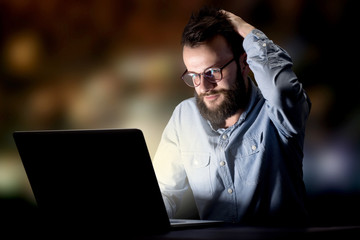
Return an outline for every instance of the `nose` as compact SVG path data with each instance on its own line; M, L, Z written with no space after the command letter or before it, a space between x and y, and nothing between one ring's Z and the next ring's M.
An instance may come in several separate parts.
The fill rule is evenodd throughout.
M198 90L200 93L201 94L208 92L216 87L217 84L215 83L213 83L209 81L202 75L201 76L201 81L199 86L197 86Z

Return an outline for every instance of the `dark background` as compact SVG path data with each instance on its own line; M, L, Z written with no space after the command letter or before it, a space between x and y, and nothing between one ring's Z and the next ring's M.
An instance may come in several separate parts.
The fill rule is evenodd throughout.
M266 33L268 37L288 51L293 59L295 72L312 100L312 109L308 124L305 144L304 177L309 197L309 207L314 223L320 225L359 224L360 176L360 133L359 69L358 17L359 11L353 0L255 0L231 1L137 0L133 1L101 0L74 1L69 0L0 0L0 209L8 209L13 215L33 208L34 202L32 193L11 135L16 130L90 128L120 128L135 127L143 130L152 157L160 139L161 133L175 106L180 100L192 96L192 92L179 78L185 67L182 62L180 39L183 28L193 11L207 4L218 6L236 14Z

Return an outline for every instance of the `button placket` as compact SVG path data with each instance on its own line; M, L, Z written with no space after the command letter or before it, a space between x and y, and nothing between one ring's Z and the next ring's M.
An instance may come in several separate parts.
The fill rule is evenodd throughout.
M220 136L219 144L219 148L224 151L229 142L229 139L227 134L225 133Z

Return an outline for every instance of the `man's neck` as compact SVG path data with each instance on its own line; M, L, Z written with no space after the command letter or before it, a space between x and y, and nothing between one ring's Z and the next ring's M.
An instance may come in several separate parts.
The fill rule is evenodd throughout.
M239 119L244 110L243 109L239 109L235 114L225 120L225 124L224 128L227 128L233 126Z

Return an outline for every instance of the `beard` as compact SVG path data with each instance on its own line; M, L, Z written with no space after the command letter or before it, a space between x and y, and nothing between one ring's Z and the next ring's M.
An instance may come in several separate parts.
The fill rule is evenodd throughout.
M210 122L215 129L217 129L225 126L225 120L230 117L234 115L238 110L245 108L247 103L248 97L246 89L244 80L239 70L237 73L237 78L233 87L227 90L223 89L217 90L212 90L204 94L198 95L195 91L195 95L197 106L201 115ZM217 106L211 109L207 107L204 101L204 96L210 95L212 94L222 94L224 98L222 102Z

